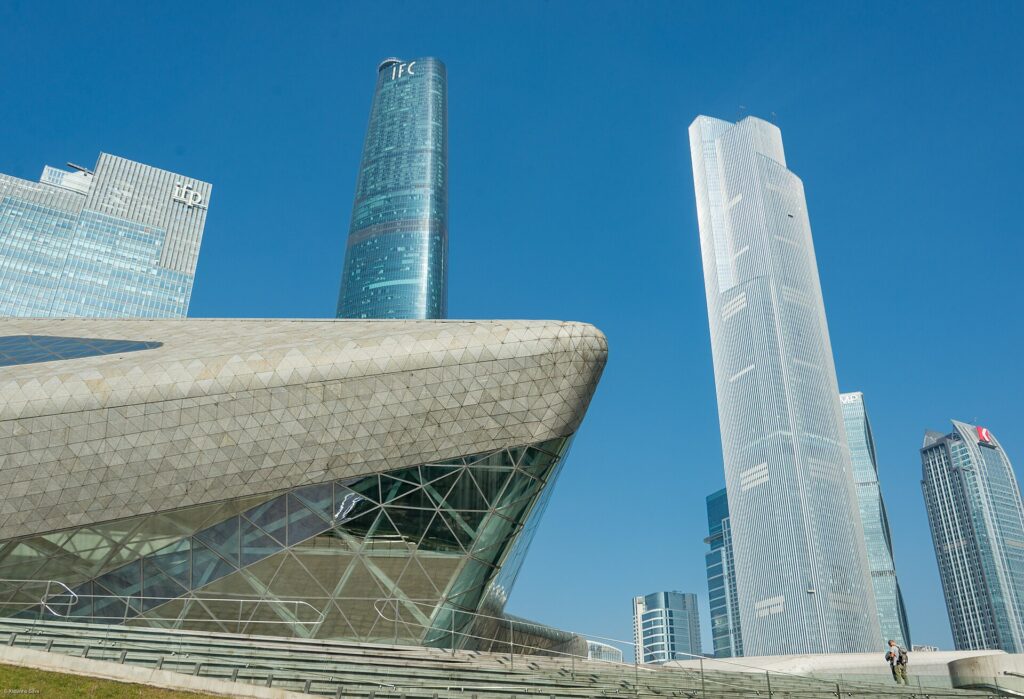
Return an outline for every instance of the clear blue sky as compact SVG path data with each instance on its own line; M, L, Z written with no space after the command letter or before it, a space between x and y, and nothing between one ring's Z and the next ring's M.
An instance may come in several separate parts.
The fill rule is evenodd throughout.
M450 313L453 318L548 318L592 321L610 338L610 363L513 595L509 611L570 629L629 639L631 596L667 588L697 592L706 607L704 496L724 484L686 127L699 112L732 120L742 113L777 118L790 166L804 180L841 389L866 393L914 641L952 647L920 487L919 447L925 427L947 430L951 418L981 421L1006 445L1020 475L1024 462L1021 288L1024 115L1024 2L875 3L276 2L148 3L0 1L0 172L36 179L44 164L93 163L101 150L211 181L214 187L191 310L192 316L325 317L333 315L357 168L377 64L385 56L438 56L448 64L450 125Z

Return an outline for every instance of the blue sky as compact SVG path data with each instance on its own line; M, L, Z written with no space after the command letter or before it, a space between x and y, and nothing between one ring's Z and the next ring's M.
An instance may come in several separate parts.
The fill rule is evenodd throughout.
M631 596L667 588L697 592L706 608L704 496L724 484L686 129L698 112L732 120L747 113L775 119L783 131L789 167L804 179L840 387L864 391L875 432L898 564L915 642L952 646L920 488L919 446L925 428L947 429L951 418L980 421L1004 443L1020 474L1024 458L1021 294L1024 74L1018 39L1024 27L1024 3L809 3L389 2L85 3L0 0L0 172L36 179L44 164L93 163L101 150L207 180L215 184L190 314L220 317L325 317L333 315L360 150L379 59L436 55L449 65L451 318L548 318L592 321L610 338L610 363L511 599L509 611L568 629L629 639Z

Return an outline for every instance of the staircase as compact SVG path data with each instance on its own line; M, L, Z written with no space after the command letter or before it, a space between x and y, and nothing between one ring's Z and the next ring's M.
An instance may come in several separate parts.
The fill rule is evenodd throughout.
M143 627L6 619L0 619L0 644L282 689L321 696L360 699L508 699L530 695L551 699L670 699L871 699L885 697L912 697L932 699L999 696L983 692L925 689L866 683L836 683L791 675L773 674L769 678L762 674L640 666L577 659L446 650L409 646L394 646L159 629Z

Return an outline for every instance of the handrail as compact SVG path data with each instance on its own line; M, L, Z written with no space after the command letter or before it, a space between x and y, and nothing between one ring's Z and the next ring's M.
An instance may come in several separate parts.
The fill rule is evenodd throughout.
M491 637L475 635L465 631L457 631L453 628L443 630L411 620L398 618L399 606L422 605L436 608L436 600L382 597L374 600L374 608L380 618L388 622L407 625L418 625L426 630L435 630L452 635L453 645L455 636L465 639L474 639L493 644L497 640ZM765 668L745 663L702 655L673 651L678 654L700 662L700 668L678 668L683 671L699 672L704 682L704 661L733 666L764 675L785 677L803 681L820 683L836 689L837 681L775 669ZM638 661L635 642L611 637L560 629L566 633L586 639L609 642L631 647L634 651L634 665L636 669L655 670L659 668ZM511 627L518 620L505 616L498 616L452 608L454 614L500 622ZM862 689L884 684L880 677L880 682L841 680L842 685L847 688ZM544 654L563 657L567 656L573 660L579 657L574 654L545 648ZM508 643L510 660L514 655L515 643L511 636ZM734 686L720 679L708 678L708 682L730 686ZM385 614L385 609L394 609L397 615L393 619ZM938 693L933 690L928 694L934 698ZM547 628L540 624L533 624L539 628ZM527 644L517 644L522 648L527 648ZM597 659L596 662L614 662ZM524 620L518 623L532 624Z
M144 613L143 609L138 609L136 603L155 602L153 609L166 602L178 601L185 602L239 603L238 623L253 624L314 626L323 622L326 614L304 600L270 599L254 595L250 596L239 594L232 597L207 597L194 592L187 596L168 597L161 596L101 594L80 594L73 591L68 585L58 580L28 579L0 579L0 584L36 584L45 585L43 594L39 601L30 601L3 604L8 607L14 606L30 609L37 607L55 617L62 619L83 618L93 620L125 622L129 619L139 618L147 621L164 622L177 622L179 617L136 616ZM243 619L243 607L245 603L265 604L280 608L290 607L294 620ZM124 613L119 615L105 615L92 613L76 615L71 612L82 600L105 600L116 600L124 604ZM310 620L300 619L299 609L311 611L314 618ZM53 603L53 598L68 596L67 602ZM212 621L226 624L234 621L228 619L213 619ZM52 594L51 586L57 586L62 589ZM63 612L56 610L54 606L62 608Z
M40 584L45 584L43 595L38 602L33 602L28 606L32 607L38 604L52 614L60 615L48 605L50 598L65 595L69 596L68 609L78 603L79 595L64 583L58 580L40 579L0 579L0 584L7 583L12 583L23 584L27 583ZM50 591L53 585L58 586L64 590L53 594Z

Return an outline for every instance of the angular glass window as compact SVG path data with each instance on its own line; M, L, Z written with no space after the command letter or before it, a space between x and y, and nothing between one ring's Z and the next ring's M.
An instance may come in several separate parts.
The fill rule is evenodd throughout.
M235 516L197 533L194 537L205 544L234 566L239 566L239 517Z
M123 353L157 348L163 345L159 342L135 341L69 337L29 335L0 336L0 366L7 366L54 361Z
M236 570L234 566L212 550L197 541L193 541L192 554L192 589L198 589Z

